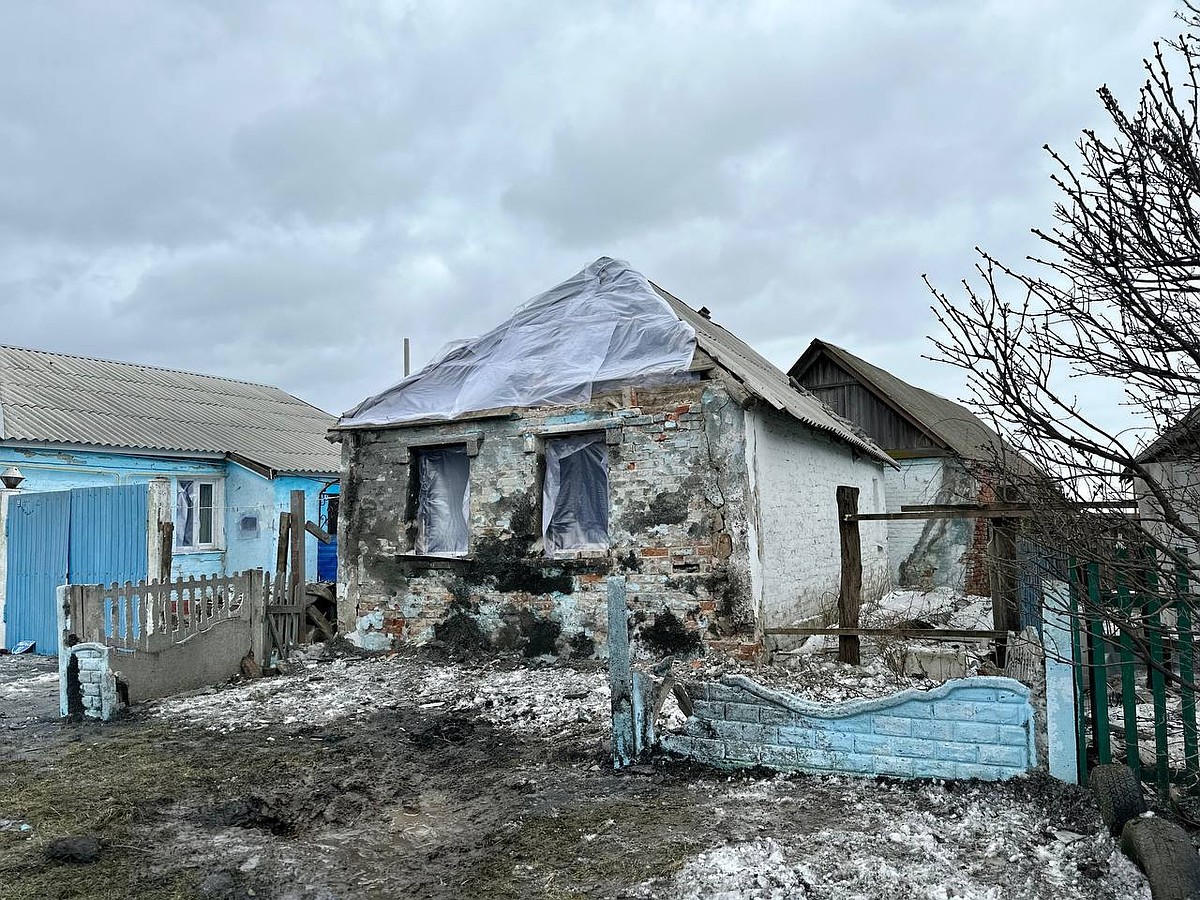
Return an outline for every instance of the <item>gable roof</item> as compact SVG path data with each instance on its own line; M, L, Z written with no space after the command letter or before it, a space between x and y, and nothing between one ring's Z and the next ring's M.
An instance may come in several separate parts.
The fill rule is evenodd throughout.
M223 455L269 474L283 473L331 475L339 470L338 452L324 438L335 418L275 387L169 369L0 345L0 440L78 445L129 450L145 450Z
M744 385L747 391L777 409L786 413L808 426L831 434L874 458L894 466L894 461L876 444L853 424L839 416L814 395L767 360L734 334L701 314L655 284L654 290L666 300L677 315L695 329L698 348L706 353L726 372Z
M1178 421L1163 431L1144 449L1136 456L1136 463L1147 463L1166 458L1177 457L1184 454L1194 456L1200 443L1197 432L1200 431L1200 406L1191 410Z
M815 338L789 371L790 375L798 380L822 353L826 355L861 381L881 399L923 431L941 447L964 459L975 461L990 461L1000 454L1013 455L1013 450L999 434L963 405L913 385L835 345Z
M477 339L453 343L425 368L344 414L335 430L387 427L454 419L463 414L548 405L556 406L587 402L594 383L614 383L687 372L701 351L752 395L810 427L828 433L873 458L890 465L894 464L884 451L734 335L653 284L622 260L601 257L572 277L526 302L505 322Z

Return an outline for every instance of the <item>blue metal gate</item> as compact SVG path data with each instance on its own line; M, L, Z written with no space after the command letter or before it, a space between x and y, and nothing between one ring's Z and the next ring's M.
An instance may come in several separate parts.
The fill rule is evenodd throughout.
M5 605L6 641L9 645L28 640L37 641L37 653L54 654L59 649L55 589L64 583L89 584L138 581L147 577L148 553L147 540L148 490L143 484L12 495L9 501L7 532L7 592Z
M56 653L58 644L55 593L57 586L67 582L70 520L70 492L52 492L36 494L19 494L9 498L7 520L7 586L5 606L6 638L10 647L21 641L36 641L38 653Z

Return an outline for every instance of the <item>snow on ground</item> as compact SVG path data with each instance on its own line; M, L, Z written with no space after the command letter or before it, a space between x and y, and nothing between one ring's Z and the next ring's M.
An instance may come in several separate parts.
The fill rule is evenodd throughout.
M770 900L801 897L817 900L847 900L901 897L916 900L1021 900L1150 900L1145 880L1101 827L1087 834L1056 827L1045 804L1023 794L1020 785L955 787L936 784L910 785L830 778L821 780L842 790L842 805L834 826L801 835L777 834L708 849L685 861L678 873L641 884L632 896L662 900ZM796 782L779 778L732 790L725 800L743 804L787 804L804 798Z
M724 674L741 674L751 678L766 687L788 692L807 700L822 702L838 702L848 700L883 697L909 688L928 689L936 684L928 678L896 675L881 658L868 659L860 666L847 665L821 655L786 656L777 655L781 663L770 665L756 665L733 660L707 658L698 662L690 671L685 667L680 667L676 674L688 679L717 680Z
M327 662L303 661L300 671L274 678L203 690L152 703L152 716L186 722L223 733L276 726L321 726L345 720L360 719L403 703L446 712L474 711L495 724L528 728L547 735L577 723L606 722L610 706L606 672L553 667L513 667L498 660L476 665L434 664L403 656L362 659L348 656Z
M1089 806L1079 813L1079 792L1062 801L1046 785L1050 779L997 785L896 782L849 778L781 776L768 780L696 779L683 788L717 825L676 872L632 886L620 896L658 900L773 900L777 898L961 900L1150 900L1143 878L1116 848ZM292 674L152 703L150 715L225 732L287 726L319 726L369 717L382 708L411 707L476 715L536 738L597 746L608 734L609 696L605 670L581 670L551 665L528 667L500 660L469 664L445 663L400 655L371 659L347 658L308 663ZM779 672L808 697L843 699L895 690L896 675L871 666L857 671L813 658L808 669ZM1059 813L1075 802L1074 818ZM701 666L692 673L721 674Z
M927 591L901 590L889 592L878 600L864 604L860 613L860 622L863 627L889 627L905 622L922 622L936 628L991 630L993 623L991 598L964 594L948 589L940 588Z

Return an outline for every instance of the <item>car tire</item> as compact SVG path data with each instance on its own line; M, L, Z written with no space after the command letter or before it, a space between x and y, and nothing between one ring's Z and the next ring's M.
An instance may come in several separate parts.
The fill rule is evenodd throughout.
M1091 772L1089 783L1102 819L1113 836L1120 835L1126 823L1147 811L1147 807L1139 779L1128 766L1117 764L1108 764L1095 767Z
M1144 872L1149 882L1153 900L1200 900L1200 857L1186 832L1177 825L1157 817L1139 817L1128 822L1123 829L1121 841L1122 849Z

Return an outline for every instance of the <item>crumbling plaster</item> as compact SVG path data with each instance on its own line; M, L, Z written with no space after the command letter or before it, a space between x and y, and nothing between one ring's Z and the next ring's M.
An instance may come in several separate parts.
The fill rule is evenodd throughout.
M453 624L456 640L474 627L499 646L530 647L536 633L542 645L602 646L606 636L604 577L614 571L629 575L631 607L648 623L665 609L711 638L735 640L738 627L750 625L743 411L720 382L691 380L679 384L597 393L586 407L540 407L514 415L409 427L349 432L343 435L344 475L340 531L341 575L348 599L340 624L342 629L369 646L386 646L394 639L427 640ZM540 456L537 435L618 422L609 446L610 552L569 559L545 559L541 545ZM404 528L409 479L405 448L435 440L450 442L481 434L478 455L471 459L469 552L466 560L430 560L412 556Z
M844 483L859 485L868 501L883 490L881 465L781 414L756 409L737 384L719 378L597 392L585 406L535 408L504 416L464 418L442 423L343 431L343 497L339 539L344 603L339 627L362 645L382 650L397 640L489 641L504 649L603 651L607 636L604 579L609 575L626 575L636 641L669 638L673 628L649 628L665 611L717 648L747 654L757 651L764 623L795 621L836 596L838 561L835 486ZM610 551L571 559L545 559L541 544L541 480L537 435L616 424L609 437ZM478 452L471 460L468 557L459 561L414 557L404 529L409 486L407 447L461 441L479 435ZM864 548L869 578L885 569L882 525L865 526Z

